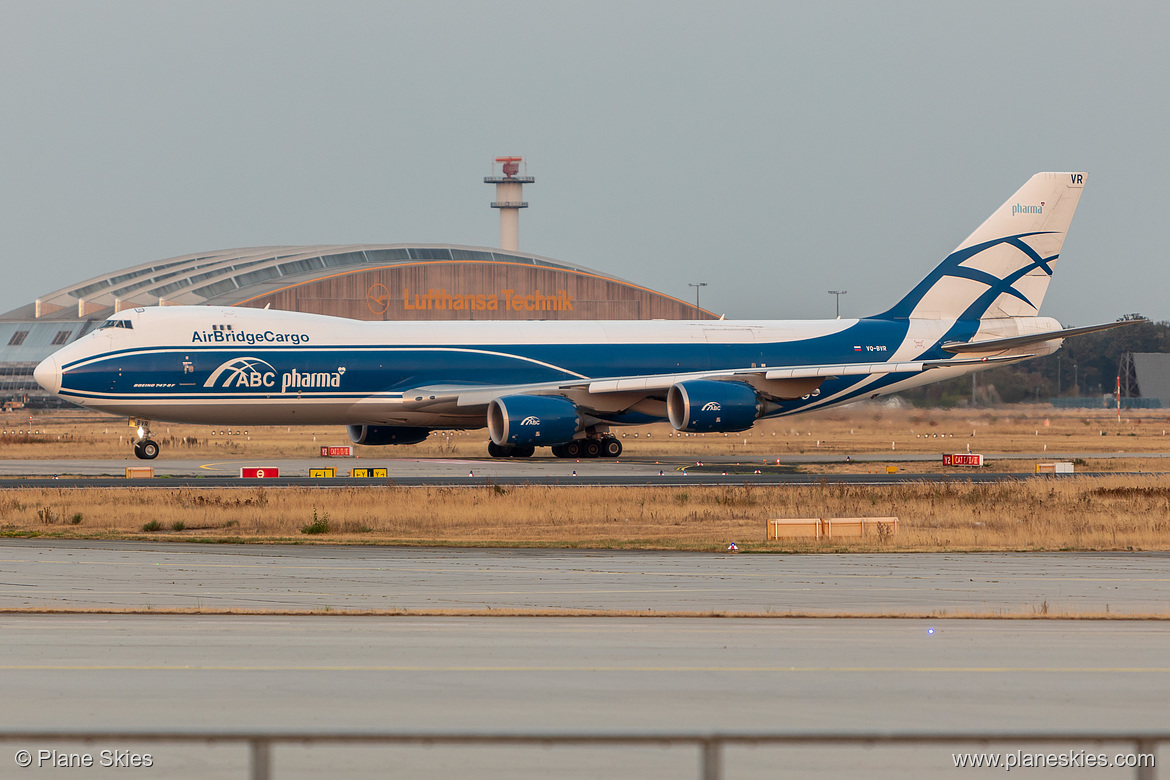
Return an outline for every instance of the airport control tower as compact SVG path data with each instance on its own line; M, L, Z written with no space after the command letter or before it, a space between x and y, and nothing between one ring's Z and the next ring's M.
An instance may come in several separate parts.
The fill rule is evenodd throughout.
M496 157L494 162L501 165L501 175L485 176L484 183L496 184L496 197L490 206L500 210L500 249L518 251L519 221L519 210L529 206L523 199L522 187L527 183L534 183L534 177L519 174L523 160L520 156ZM496 168L493 164L493 175Z

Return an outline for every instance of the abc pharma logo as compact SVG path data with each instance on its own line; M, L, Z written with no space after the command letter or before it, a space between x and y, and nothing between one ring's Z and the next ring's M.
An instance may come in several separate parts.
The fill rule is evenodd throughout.
M278 371L268 362L256 357L239 357L226 362L213 371L204 384L204 388L276 388ZM341 366L335 372L325 371L300 371L296 369L281 373L279 385L281 394L292 390L336 388L340 386L342 377L347 369Z
M218 386L223 388L238 387L274 387L277 372L273 366L262 359L254 357L240 357L227 362L218 367L208 378L203 386L209 388Z

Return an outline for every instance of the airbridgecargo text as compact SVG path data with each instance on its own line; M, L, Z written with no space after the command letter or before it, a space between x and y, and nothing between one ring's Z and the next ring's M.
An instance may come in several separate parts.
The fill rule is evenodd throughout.
M239 343L251 345L262 343L289 343L296 345L309 342L309 334L287 333L280 333L272 331L265 331L261 333L237 331L211 330L213 331L194 331L192 337L192 343Z

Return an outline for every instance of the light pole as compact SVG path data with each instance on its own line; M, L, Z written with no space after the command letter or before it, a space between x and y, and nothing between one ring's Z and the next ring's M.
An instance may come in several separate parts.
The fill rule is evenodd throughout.
M698 310L699 307L699 288L703 287L708 286L708 283L688 283L688 286L694 287L696 290L696 303L695 305Z
M847 294L848 290L829 290L828 293L836 296L836 318L840 320L840 316L839 301L841 295Z

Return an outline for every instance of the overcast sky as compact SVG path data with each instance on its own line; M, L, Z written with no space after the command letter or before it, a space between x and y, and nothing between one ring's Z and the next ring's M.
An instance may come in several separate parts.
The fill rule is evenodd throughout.
M521 249L592 268L692 300L691 282L707 282L701 304L730 318L799 318L833 316L831 289L848 289L841 302L845 317L876 313L896 301L1037 170L1089 171L1091 175L1042 311L1069 325L1108 321L1130 312L1170 320L1167 263L1156 237L1170 211L1166 148L1170 119L1170 3L1046 2L452 2L217 2L0 0L0 313L95 274L197 251L276 244L437 242L496 246L499 236L492 186L481 183L496 155L524 154L536 183L526 188L520 228Z

